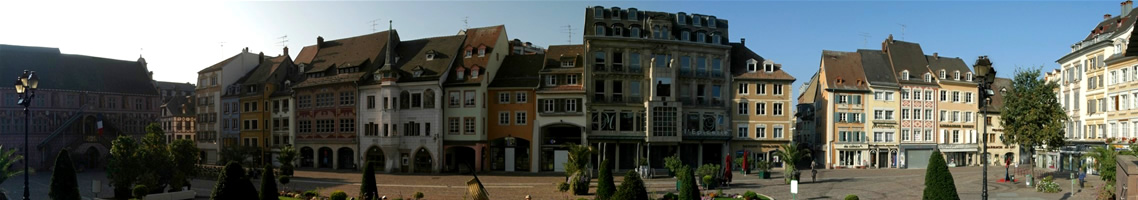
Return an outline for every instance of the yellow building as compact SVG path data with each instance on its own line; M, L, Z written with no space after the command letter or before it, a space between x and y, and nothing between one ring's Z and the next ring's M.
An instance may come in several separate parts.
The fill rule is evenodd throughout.
M293 64L288 54L276 57L265 57L258 66L239 81L239 97L238 107L240 115L238 125L240 129L240 146L260 148L263 156L255 156L254 161L270 162L273 158L269 153L272 142L272 121L270 97L278 88L285 87L284 82L291 77L299 76L300 72Z
M973 74L961 58L942 57L935 53L931 56L927 56L929 67L936 75L936 80L940 87L939 94L937 99L938 117L937 135L939 139L937 143L940 150L944 155L949 166L971 166L979 163L978 150L979 135L977 133L976 113L978 109L977 84L973 79ZM931 117L926 110L924 118ZM911 112L917 113L919 111L915 110Z
M792 104L790 90L795 78L782 70L782 66L760 56L746 47L744 43L732 43L731 66L731 71L733 79L734 105L731 119L734 127L734 132L730 146L731 152L737 157L743 156L744 152L754 160L765 160L774 162L776 166L781 165L778 158L772 155L780 149L780 145L784 145L792 141L794 134L789 130L793 127L791 110Z

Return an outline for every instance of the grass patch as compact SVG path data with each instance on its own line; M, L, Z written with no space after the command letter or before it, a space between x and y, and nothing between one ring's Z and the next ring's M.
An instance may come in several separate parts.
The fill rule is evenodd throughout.
M279 199L280 200L302 200L300 199L299 199L291 197L280 196Z

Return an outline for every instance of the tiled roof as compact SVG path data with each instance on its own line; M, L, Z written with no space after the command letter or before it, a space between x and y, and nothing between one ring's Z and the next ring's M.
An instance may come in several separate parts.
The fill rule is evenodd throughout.
M41 81L38 88L45 89L55 89L149 95L159 95L158 91L153 83L145 62L118 60L81 55L61 54L58 48L0 45L0 77L7 77L13 80L26 70L35 71Z
M196 86L190 83L179 83L171 82L159 81L155 81L156 87L162 90L168 90L185 91L192 92L195 90Z
M897 40L893 40L891 35L887 40L883 42L884 52L888 56L895 75L897 75L898 84L914 84L937 85L934 83L928 83L924 81L922 76L926 73L932 73L929 69L927 60L919 44ZM902 71L909 71L909 78L901 77Z
M466 48L471 48L473 52L471 57L467 58L462 54L454 64L455 68L459 67L466 68L463 74L453 73L447 79L446 84L474 84L481 83L482 79L487 78L486 73L497 73L495 72L489 72L486 68L491 59L502 59L500 58L491 58L492 53L501 33L505 31L504 25L499 25L495 26L466 29L462 35L466 37L464 43L460 48L459 53L465 53ZM471 78L472 69L475 65L481 68L478 78ZM486 49L485 56L478 56L478 49L484 46ZM507 49L501 49L501 51L510 51ZM464 78L458 79L459 75Z
M583 74L584 70L584 60L583 62L584 45L550 45L544 56L544 63L541 70L540 69L539 74L548 73L568 73ZM584 91L584 88L580 85L561 85L553 87L541 86L539 90L554 92L577 92ZM561 67L561 62L564 60L571 60L575 63L573 67Z
M731 58L730 69L734 78L739 79L750 79L773 80L782 80L793 81L796 79L781 69L781 64L775 64L774 71L768 73L761 70L754 72L748 72L747 65L747 60L754 59L761 65L765 59L754 52L741 43L731 43Z
M394 66L399 69L401 75L399 82L414 81L437 81L450 67L452 63L456 58L461 59L459 48L462 44L466 36L444 36L400 42L395 50L399 58ZM424 72L418 77L414 77L414 72L421 69ZM428 53L435 54L431 60L426 59Z
M509 55L504 59L496 77L490 85L490 87L537 87L540 83L540 79L538 73L543 67L544 55L540 54L534 54L532 55Z
M303 64L310 64L316 55L319 49L316 45L311 45L313 46L309 46L303 47L298 55L294 60L294 63Z
M1135 22L1138 17L1138 12L1133 12L1138 10L1138 9L1133 9L1125 16L1114 16L1110 18L1101 21L1091 30L1083 41L1088 41L1092 40L1099 35L1105 33L1112 33L1112 36L1117 36L1123 34L1124 32L1118 30L1126 30L1130 28Z
M934 79L939 78L940 70L945 70L947 78L939 81L957 81L953 76L954 72L959 71L962 77L967 75L971 71L962 59L957 57L955 58L927 55L926 58L929 63L929 69L934 73ZM963 77L960 81L967 81Z
M306 70L306 73L325 73L326 75L321 77L313 78L309 78L300 83L296 84L296 87L307 87L320 85L358 81L365 75L368 74L383 64L385 54L384 50L388 41L389 37L396 37L390 39L398 42L398 33L392 30L336 40L326 41L322 44L317 44L316 52L311 62ZM359 66L360 70L350 73L326 73L333 66L339 68L353 66ZM305 57L313 48L305 47L300 54Z
M817 93L820 83L818 82L819 74L815 73L811 78L808 83L807 87L803 93L798 97L798 104L811 104L815 102Z
M888 56L879 50L872 50L860 49L856 52L861 55L861 61L867 80L871 85L893 87L899 87L893 70L889 63Z
M1004 105L1004 92L1001 91L1005 89L1008 91L1012 91L1012 80L1007 78L1003 78L997 77L993 83L991 88L995 95L991 96L992 101L990 105L984 110L987 112L1000 112L1000 110Z
M178 117L193 117L196 113L195 105L192 97L187 98L186 96L177 96L172 98L163 105L168 112L173 116ZM185 109L181 108L185 106Z
M210 72L211 71L219 70L224 66L235 59L243 54L249 52L243 52L223 60L208 67L199 71L198 73Z
M865 83L865 75L861 65L861 56L855 52L845 52L824 50L822 58L823 69L828 77L825 77L828 86L827 90L835 89L838 90L858 90L869 91L868 84Z
M287 57L285 56L274 57L269 57L263 58L260 64L247 75L248 77L244 79L241 83L245 85L261 84L269 81L270 75L274 73L275 69L279 67Z

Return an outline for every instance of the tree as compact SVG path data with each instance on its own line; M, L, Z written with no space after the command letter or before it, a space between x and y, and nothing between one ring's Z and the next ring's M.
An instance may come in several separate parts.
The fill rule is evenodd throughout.
M601 164L599 173L598 184L596 191L596 200L607 200L613 197L616 189L615 185L613 181L613 177L611 167L611 160L605 159Z
M4 150L3 146L0 146L0 185L4 182L9 178L14 177L24 172L23 171L12 168L12 165L20 161L23 157L15 152L18 151L14 148L8 150Z
M701 199L700 191L696 184L693 170L688 165L683 165L677 174L680 184L679 190L679 194L680 200L697 200Z
M224 173L221 173L211 195L211 199L217 200L236 199L258 199L258 194L256 189L246 176L246 172L241 165L235 162L231 162L225 166Z
M960 199L957 192L953 177L947 166L946 162L939 149L933 151L929 161L925 176L925 187L922 199L929 200L951 200Z
M294 166L293 163L297 156L297 151L290 145L286 145L280 149L280 152L277 158L281 163L281 167L280 169L282 175L289 175L289 176L293 175Z
M50 184L49 197L55 200L77 200L81 199L76 173L75 167L68 150L65 149L60 151L56 158Z
M168 145L167 144L165 135L160 126L156 123L152 123L145 128L149 132L143 137L135 154L136 160L141 165L146 165L143 167L134 169L142 172L135 183L145 185L150 189L150 193L161 193L167 186L172 179L175 172L174 167L174 162Z
M1039 68L1033 69L1017 70L1012 82L1012 86L1004 96L1004 106L1000 111L1001 124L1004 129L1004 143L1011 145L1018 145L1023 148L1030 154L1034 154L1037 148L1045 146L1048 151L1056 150L1065 145L1063 127L1068 117L1056 98L1057 83L1043 80ZM1034 159L1030 159L1031 166L1034 166ZM1034 175L1034 167L1031 171Z
M579 145L570 143L565 145L569 150L568 160L565 164L566 175L570 177L568 180L574 195L586 195L588 192L591 179L587 174L587 167L589 159L594 152L588 145Z
M142 174L142 164L135 158L134 154L139 148L138 144L130 137L125 135L121 135L112 141L112 146L110 152L110 157L107 162L106 171L107 175L114 187L114 194L115 198L120 199L130 198L132 193L132 187L137 178Z
M261 200L279 200L279 191L276 184L276 179L273 171L273 167L270 163L270 165L265 165L264 168L261 179L261 190L260 194Z
M252 153L252 149L248 147L239 146L233 145L222 147L219 153L219 159L218 163L223 163L236 162L243 165L250 165L249 159Z
M785 173L784 178L785 183L789 184L792 179L795 180L798 178L793 176L797 171L797 163L803 160L807 156L809 155L810 151L809 149L800 148L797 143L790 143L781 145L781 151L775 152L775 156L779 157L783 160L784 164Z
M173 141L169 146L169 150L173 161L174 172L170 181L171 191L181 191L184 186L189 182L191 178L196 176L197 168L196 164L200 161L199 153L200 151L192 140L182 139Z
M1093 166L1095 170L1099 172L1100 177L1106 184L1111 185L1115 184L1116 178L1116 157L1120 153L1110 148L1098 146L1100 147L1093 147L1089 153L1083 156L1093 158L1096 162Z
M366 162L365 167L363 174L359 197L362 200L375 200L379 199L374 170L375 164L374 162Z
M648 195L643 181L638 174L634 171L630 171L626 173L620 187L620 188L612 198L612 199L625 200L649 200Z

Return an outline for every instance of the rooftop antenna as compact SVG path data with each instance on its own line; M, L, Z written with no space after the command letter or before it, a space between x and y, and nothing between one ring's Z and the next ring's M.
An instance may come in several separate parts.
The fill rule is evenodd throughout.
M900 24L901 30L901 39L904 40L905 40L905 31L907 27L907 25L906 24L902 24L898 23L899 26Z
M869 34L865 32L860 32L859 36L863 37L863 48L865 48L867 47L868 38L872 37Z
M463 21L464 25L464 29L469 29L469 17L467 16L465 17L464 17Z
M278 40L277 44L283 47L287 46L288 40L289 42L287 34L277 38Z
M225 54L224 46L226 42L222 41L220 43L219 41L220 49L220 55L222 56L226 55Z
M572 25L567 25L562 27L562 33L566 33L568 36L568 40L566 41L570 44L574 43L572 41L574 30L571 26Z
M377 31L378 22L382 19L378 18L377 18L369 21L371 23L372 31L375 32Z

